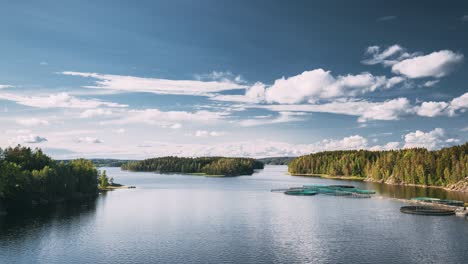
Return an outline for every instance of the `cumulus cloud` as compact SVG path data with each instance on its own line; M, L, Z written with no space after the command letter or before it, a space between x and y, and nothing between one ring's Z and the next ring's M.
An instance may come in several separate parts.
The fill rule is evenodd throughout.
M453 99L450 103L450 105L451 111L455 111L459 110L463 112L468 108L468 92L466 93L465 93L459 97Z
M81 137L77 139L77 142L82 143L89 143L98 144L103 143L103 141L97 138L93 137Z
M33 126L44 125L48 125L49 123L49 121L43 119L35 118L18 118L15 120L17 124L24 126Z
M269 87L262 83L258 82L247 88L244 95L216 95L211 97L210 100L250 103L254 104L259 103L269 103L292 104L307 102L315 102L321 99L329 100L342 97L352 97L375 91L379 89L389 89L396 85L405 81L405 78L398 76L387 79L385 76L375 76L366 72L355 75L350 74L335 77L328 71L321 69L316 70L306 71L298 75L287 78L278 79Z
M110 102L106 102L95 99L82 99L72 96L67 93L63 93L53 94L45 96L26 96L9 93L0 93L0 99L12 101L16 102L18 104L32 107L41 108L77 108L82 109L91 108L95 108L103 106L108 107L127 107L127 105L124 105Z
M85 77L88 78L92 78L96 80L94 86L83 86L87 88L110 89L111 90L137 92L146 92L158 94L192 95L201 95L206 96L210 94L228 90L245 89L245 86L238 83L227 80L217 81L182 80L175 80L127 76L95 73L79 72L66 71L60 73L65 75Z
M423 102L420 107L417 108L417 114L421 116L432 117L443 115L445 113L449 114L448 113L447 109L448 111L449 104L445 102L435 102L429 101L431 102Z
M389 100L382 102L370 102L363 100L359 101L339 100L333 102L321 104L311 104L289 105L268 105L262 107L275 111L289 111L312 112L319 112L339 114L357 116L359 122L365 122L371 120L398 120L401 116L413 113L413 108L407 98L398 98L396 99Z
M424 102L418 107L416 107L416 111L418 115L422 116L431 117L446 115L447 116L453 116L460 112L465 112L468 107L468 92L453 99L449 102Z
M291 104L300 103L306 101L315 101L319 99L327 99L339 97L349 97L367 93L383 88L390 88L404 80L400 78L389 81L385 76L375 76L366 72L355 75L348 74L348 75L334 77L330 72L322 69L317 69L310 71L306 71L298 75L287 78L277 79L272 86L266 89L265 96L267 102L273 103Z
M436 128L433 130L428 132L424 132L419 130L409 133L404 136L404 142L405 140L404 148L425 148L431 150L437 149L443 147L448 139L446 137L444 129L440 128Z
M277 117L267 116L259 116L255 118L242 120L238 122L235 122L242 126L246 127L264 125L283 123L290 122L303 121L306 114L307 113L299 112L295 112L279 111Z
M413 78L432 77L439 78L443 77L447 75L453 70L455 66L462 62L464 57L462 54L458 53L448 50L443 50L431 53L427 55L422 55L414 57L400 61L392 66L392 72L404 75L409 78Z
M33 134L22 134L24 135L19 135L15 138L12 140L10 140L10 143L15 144L22 144L26 143L35 144L45 142L48 140L44 137L43 137Z
M367 58L362 61L362 63L369 65L381 64L385 66L391 66L392 72L398 74L400 74L408 78L416 78L431 77L440 78L445 76L452 72L456 65L460 64L464 58L463 54L457 53L450 50L441 50L425 55L419 52L413 53L408 53L406 49L397 44L389 47L383 50L378 46L369 46L366 52ZM433 81L431 82L427 82L425 86L432 86L437 82Z

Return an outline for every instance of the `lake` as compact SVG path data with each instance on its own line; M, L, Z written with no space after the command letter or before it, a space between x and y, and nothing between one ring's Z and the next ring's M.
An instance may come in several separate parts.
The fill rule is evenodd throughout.
M152 173L122 171L118 168L106 168L108 176L125 185L135 185L137 189L124 189L101 194L95 201L70 206L62 205L52 208L44 208L21 215L11 214L0 218L0 263L231 263L465 263L468 258L468 221L460 217L450 216L443 217L400 214L399 209L404 203L385 197L405 197L430 194L443 198L455 198L468 200L466 195L446 192L440 189L427 189L412 187L397 187L372 183L340 181L309 177L286 176L287 166L267 166L252 176L221 178L181 175L163 175ZM270 192L271 189L298 186L311 183L340 184L352 184L366 188L372 188L380 192L370 199L358 199L319 195L307 197L293 196Z

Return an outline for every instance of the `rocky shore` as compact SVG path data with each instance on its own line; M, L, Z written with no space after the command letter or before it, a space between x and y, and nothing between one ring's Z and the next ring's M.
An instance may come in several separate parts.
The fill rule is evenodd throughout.
M385 181L381 180L375 180L371 178L367 178L363 181L370 182L375 182L393 185L414 186L419 187L440 188L448 191L467 192L468 192L468 177L454 184L450 184L446 186L425 185L418 184L414 184L402 182L398 182L393 179L395 178L389 178L389 179Z

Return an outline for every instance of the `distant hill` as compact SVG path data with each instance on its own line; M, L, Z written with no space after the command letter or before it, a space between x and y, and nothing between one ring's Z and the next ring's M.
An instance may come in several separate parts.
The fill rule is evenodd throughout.
M266 165L287 165L291 162L290 161L294 159L296 157L268 157L270 158L266 158L256 159L262 162Z

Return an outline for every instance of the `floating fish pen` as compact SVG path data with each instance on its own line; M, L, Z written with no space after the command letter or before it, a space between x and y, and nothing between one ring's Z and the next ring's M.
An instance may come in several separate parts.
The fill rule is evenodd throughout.
M437 198L425 197L414 197L416 198L411 198L412 201L417 201L422 202L433 203L441 200Z
M440 208L439 208L432 206L404 206L399 209L403 213L409 214L424 215L445 216L449 215L453 215L455 214L455 210Z
M411 198L412 201L415 201L429 203L444 205L453 206L457 206L462 207L464 206L464 202L463 201L453 200L445 200L436 198L426 197L414 197L416 198Z
M314 184L309 185L305 185L301 187L293 187L285 189L272 189L271 192L281 192L290 195L311 195L320 194L334 196L341 196L353 198L370 198L371 194L375 194L375 191L356 188L355 186L345 185L332 185Z
M438 200L440 201L435 201L434 203L446 205L453 206L463 207L464 206L464 202L463 201L453 200Z
M294 189L292 190L288 190L283 193L287 195L305 196L310 196L315 195L318 193L315 191L304 189L300 190L298 189Z

